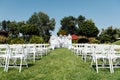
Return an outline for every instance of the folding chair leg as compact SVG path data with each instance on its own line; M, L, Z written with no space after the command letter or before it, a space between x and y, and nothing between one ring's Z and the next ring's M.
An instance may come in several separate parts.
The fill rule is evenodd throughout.
M114 69L112 61L112 59L109 60L110 72L113 73L114 73Z
M96 64L96 70L98 74L98 64L97 59L95 60Z
M28 64L27 63L26 58L24 58L24 61L27 68L28 68Z
M7 66L8 60L6 58L5 63L4 71L8 72L7 71Z
M92 67L94 60L92 59L91 63L91 67Z
M5 71L8 72L9 63L9 59L7 59L6 63L6 67Z
M22 59L23 61L22 57L21 60L20 65L19 72L21 72L22 64Z
M36 55L34 52L33 57L34 59L33 60L35 63L35 59Z

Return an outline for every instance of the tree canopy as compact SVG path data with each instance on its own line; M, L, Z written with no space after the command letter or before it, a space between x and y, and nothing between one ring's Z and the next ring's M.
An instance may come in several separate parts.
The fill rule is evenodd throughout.
M50 30L53 31L54 29L55 23L55 19L54 18L50 19L49 20L49 16L46 14L42 12L38 12L38 13L35 12L29 19L27 22L29 24L31 24L35 26L37 31L36 33L38 33L36 34L42 37L44 37L44 35L50 35Z
M59 29L58 33L62 33L60 32L64 30L66 33L67 34L72 34L77 33L76 30L77 30L76 23L76 18L72 16L67 16L69 17L64 17L60 22L61 26L60 31Z
M49 33L55 29L55 19L53 18L50 19L48 15L46 13L40 12L37 13L36 11L29 19L30 20L18 22L14 21L7 21L5 20L0 23L1 27L2 25L1 30L3 30L8 31L11 37L19 37L20 32L23 36L25 40L26 38L27 40L31 38L29 37L32 37L32 35L35 35L43 38L45 41L46 42L48 41L51 34L52 33Z
M90 19L91 20L85 20L87 19L83 16L82 15L78 16L78 18L76 18L72 16L64 17L61 21L61 27L59 31L57 32L60 33L60 31L64 31L63 30L67 33L65 34L76 34L81 36L92 37L97 37L97 36L99 32L98 28L96 27L94 22Z
M79 33L81 36L92 37L97 37L97 36L99 32L98 28L97 28L92 20L87 20L82 22L80 21L78 22L79 30L78 28Z
M101 33L100 33L99 37L98 37L101 43L111 42L115 42L117 39L118 38L120 37L120 29L116 28L114 28L111 26L106 29L102 29Z
M55 25L56 23L54 18L50 18L46 13L42 12L34 12L27 21L22 21L18 22L14 21L11 21L7 20L9 21L4 20L1 22L0 23L0 29L5 31L9 32L9 37L13 38L17 38L17 41L20 37L26 41L30 41L31 37L34 36L38 37L43 38L44 41L47 42L48 42L50 36L52 31L54 31L55 27ZM92 40L97 38L102 43L108 42L112 42L116 41L117 38L120 37L120 29L116 28L114 28L111 26L106 29L102 29L101 33L100 34L98 29L97 27L93 21L92 19L86 19L85 16L79 15L77 18L73 16L67 16L66 18L66 16L61 19L60 22L61 25L59 31L57 33L58 35L63 34L61 35L75 34L79 36L81 38L87 38L85 39L91 38ZM33 37L32 40L33 41L35 41ZM19 35L22 34L22 36ZM57 25L56 28L58 27ZM38 39L37 37L36 39ZM6 42L5 40L4 42ZM99 37L98 35L99 34Z

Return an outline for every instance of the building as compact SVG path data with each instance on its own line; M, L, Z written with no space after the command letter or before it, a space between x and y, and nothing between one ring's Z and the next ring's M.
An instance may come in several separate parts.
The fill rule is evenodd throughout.
M3 30L0 30L0 36L3 36L8 37L8 32Z

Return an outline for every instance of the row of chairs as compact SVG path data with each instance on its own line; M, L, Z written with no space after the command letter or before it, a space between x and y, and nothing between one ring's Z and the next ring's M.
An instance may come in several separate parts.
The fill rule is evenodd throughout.
M74 44L72 48L72 52L77 55L82 55L82 60L83 58L86 62L87 57L90 56L88 57L92 60L91 62L91 66L95 66L95 67L98 74L98 69L101 68L109 68L111 73L115 72L114 71L114 68L120 68L120 62L119 64L120 60L120 46L118 45L101 44Z
M24 64L27 68L28 66L27 60L28 62L29 58L31 60L32 58L34 63L37 57L38 58L40 55L41 59L43 55L47 55L47 54L49 50L49 45L47 44L11 44L13 45L7 44L1 44L0 47L0 67L4 67L4 71L5 71L7 72L9 67L17 67L19 68L19 72L21 72L21 69Z

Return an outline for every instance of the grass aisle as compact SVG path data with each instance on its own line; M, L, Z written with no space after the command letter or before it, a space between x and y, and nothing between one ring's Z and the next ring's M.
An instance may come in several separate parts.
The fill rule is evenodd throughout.
M44 57L40 60L36 60L36 61L34 64L33 62L29 62L31 65L30 64L29 68L22 67L22 72L20 73L19 74L18 69L13 68L8 71L10 72L4 72L2 67L1 69L0 67L0 80L120 80L120 76L119 78L120 73L120 69L115 69L115 73L111 74L109 71L109 69L100 69L98 75L96 72L94 69L95 68L90 67L90 60L86 62L82 61L80 55L78 58L76 55L72 54L70 50L62 48L60 49L56 49L52 51L51 52L50 54Z

